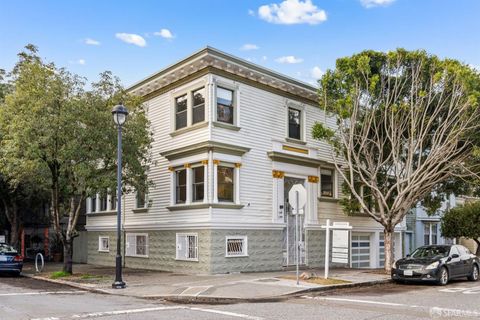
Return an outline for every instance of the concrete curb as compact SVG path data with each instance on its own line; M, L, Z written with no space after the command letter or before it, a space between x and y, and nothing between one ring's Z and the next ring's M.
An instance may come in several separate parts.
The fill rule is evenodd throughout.
M69 286L78 289L94 293L146 299L157 299L179 304L226 304L249 303L264 303L284 301L293 298L297 298L309 293L317 293L354 288L366 287L391 283L391 279L370 281L365 282L333 285L321 287L316 287L304 289L290 293L280 295L254 298L217 297L213 296L189 296L167 295L152 295L148 296L121 294L112 293L112 292L100 289L88 287L78 283L57 279L51 279L30 274L22 274L23 276L37 280Z

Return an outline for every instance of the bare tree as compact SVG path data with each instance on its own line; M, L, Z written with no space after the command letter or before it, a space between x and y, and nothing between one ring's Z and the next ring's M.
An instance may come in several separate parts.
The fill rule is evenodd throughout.
M327 72L320 82L319 94L322 106L337 119L337 128L332 128L320 123L314 126L313 137L330 142L336 152L333 156L335 165L351 196L343 201L345 209L364 212L384 227L385 241L385 270L390 272L393 262L393 236L395 227L416 204L432 194L442 192L441 186L450 179L471 174L472 170L467 164L474 151L475 132L479 127L478 110L480 81L478 73L458 61L450 60L441 60L422 51L410 52L400 49L394 52L385 53L366 51L354 56L337 60L336 70Z

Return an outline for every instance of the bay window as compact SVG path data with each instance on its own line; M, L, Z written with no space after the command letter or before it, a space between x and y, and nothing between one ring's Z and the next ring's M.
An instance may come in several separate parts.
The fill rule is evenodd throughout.
M187 99L187 95L183 95L181 96L176 98L175 101L175 129L177 130L183 128L187 126L187 114L188 114L187 110L188 104Z
M222 202L234 202L234 168L225 166L218 166L218 171L217 175L218 179L217 184L218 196L218 200Z
M202 166L198 166L200 167L196 167L192 168L193 175L192 188L192 201L196 202L205 200L204 199L204 178L205 180L204 171L204 167Z
M217 121L226 123L230 124L234 124L234 91L221 87L217 87L217 117Z
M201 88L192 92L192 101L193 99L192 108L192 124L197 124L195 123L203 122L205 119L205 88Z
M182 170L177 170L175 173L176 189L176 199L175 203L179 204L187 202L186 201L186 194L187 184L186 169L180 169Z

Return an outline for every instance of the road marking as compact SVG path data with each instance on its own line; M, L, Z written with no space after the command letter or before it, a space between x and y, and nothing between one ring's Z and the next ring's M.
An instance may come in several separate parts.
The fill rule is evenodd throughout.
M384 305L388 306L405 307L417 308L420 307L420 306L395 303L387 302L372 301L366 300L351 299L341 298L337 298L317 297L303 296L303 298L310 299L318 300L331 301L350 302L368 304Z
M187 310L211 313L234 317L251 320L263 320L263 318L244 314L225 311L212 309L198 308L194 307L178 306L174 306L168 307L156 307L135 309L123 310L105 311L88 313L80 314L75 314L66 318L71 319L81 319L96 318L110 316L116 316L121 315L143 313L157 311L182 310ZM60 320L60 318L54 317L48 317L46 318L33 318L29 320ZM61 318L65 319L64 317Z
M244 314L230 312L226 311L211 309L198 308L192 307L187 308L194 311L199 311L217 314L246 319L253 320L263 320L263 318Z
M476 286L478 287L459 287L442 289L438 290L441 292L452 293L474 294L480 294L480 286Z
M84 293L84 291L78 290L76 291L58 291L30 292L9 293L4 293L0 294L0 296L16 296L35 295L46 295L65 294L77 294Z
M179 296L193 296L197 297L198 296L212 287L213 286L195 286L193 287L189 287L179 294Z
M451 309L438 307L427 307L414 305L410 305L397 303L374 301L353 299L341 298L314 297L307 296L302 296L302 298L317 300L330 301L350 302L355 303L375 305L391 306L398 307L419 308L423 308L428 309L431 317L449 318L456 317L480 317L480 311L470 310Z

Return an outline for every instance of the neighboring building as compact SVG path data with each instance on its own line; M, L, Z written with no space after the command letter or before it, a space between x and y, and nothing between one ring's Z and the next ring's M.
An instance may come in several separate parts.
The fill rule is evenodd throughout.
M351 266L371 268L383 266L383 227L365 215L350 217L344 214L338 202L342 196L340 186L342 182L331 161L331 148L325 143L312 139L311 130L316 121L326 121L330 127L335 128L335 119L326 117L317 104L317 88L208 47L132 86L130 92L144 97L154 135L153 150L154 162L148 174L155 184L148 194L129 194L124 197L123 218L125 265L130 267L201 273L214 273L279 270L294 264L293 225L294 219L289 213L287 202L288 191L293 184L300 183L307 189L308 199L301 225L302 252L301 263L309 267L323 267L325 231L321 227L327 218L333 221L348 221L353 227L351 238ZM88 263L114 266L115 252L115 204L111 195L99 195L87 201ZM402 255L402 233L406 227L402 224L395 230L396 256Z
M441 216L449 209L457 206L456 196L452 194L446 200L442 202L441 207L433 214L429 215L424 207L420 203L407 214L406 221L407 228L404 239L404 248L406 255L412 252L417 248L424 245L445 244L451 244L455 241L452 239L443 237L441 233Z
M470 251L470 252L475 253L478 251L478 246L476 242L474 240L463 237L459 239L459 243L467 247ZM461 196L457 198L457 205L461 206L469 202L479 201L479 197L465 196Z

